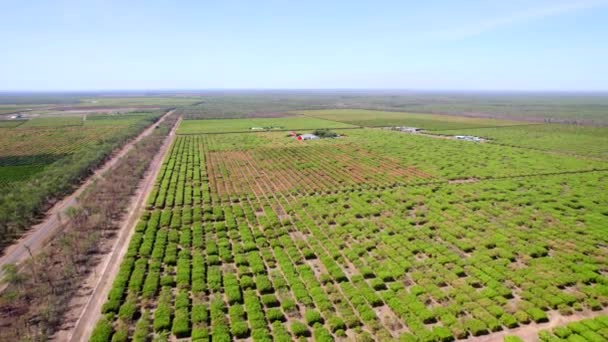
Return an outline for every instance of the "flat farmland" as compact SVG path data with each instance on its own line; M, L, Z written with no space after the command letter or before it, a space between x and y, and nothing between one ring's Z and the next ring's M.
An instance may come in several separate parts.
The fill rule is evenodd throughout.
M156 106L164 108L174 106L184 106L193 104L202 100L201 98L196 96L101 96L103 97L85 98L78 99L78 102L74 104L74 107L85 107L89 106L98 107L127 107L150 106Z
M608 128L604 127L598 127L575 125L543 124L537 125L514 127L504 127L460 129L445 131L436 131L432 133L454 135L459 134L479 136L486 138L496 143L535 149L567 153L600 158L608 158Z
M320 193L364 187L386 186L516 176L531 174L582 171L606 168L605 162L582 160L574 157L549 155L540 151L526 150L511 147L432 138L375 129L352 129L335 132L345 134L340 138L309 141L302 142L287 136L284 132L208 135L197 137L199 153L205 153L210 183L219 195L270 192L278 191L267 184L281 183L280 191L289 191L299 194Z
M69 155L77 154L109 138L114 134L111 127L97 127L89 128L56 126L56 128L30 129L18 129L2 132L0 152L2 162L0 170L2 185L10 187L13 179L4 175L7 168L18 166L37 167L41 172L44 167Z
M0 173L4 174L5 167L22 166L33 167L44 166L67 156L76 154L126 134L135 127L148 123L156 114L147 113L143 115L131 115L117 118L109 116L91 117L84 121L82 117L44 117L27 120L19 125L4 127L0 128L2 135L0 139L0 157L2 161ZM2 185L10 186L12 178L1 176Z
M25 120L0 120L0 128L13 128L25 123L27 121Z
M91 116L86 119L80 116L58 117L41 117L27 120L16 126L0 126L0 189L2 193L0 197L0 229L2 233L2 245L20 234L28 225L33 217L46 207L49 203L67 192L101 162L116 148L150 124L161 115L159 111L119 117L113 116Z
M350 124L299 116L301 117L256 118L248 119L220 119L198 120L185 120L180 126L178 130L178 134L224 133L233 132L254 132L257 130L287 130L304 129L327 128L341 128L356 127Z
M501 340L503 335L518 335L531 329L535 338L566 334L565 330L541 332L544 322L600 317L608 306L608 165L606 161L510 146L460 141L374 129L335 129L342 137L299 142L283 132L193 134L205 129L212 133L228 132L236 125L218 126L214 123L184 121L180 132L164 162L145 211L138 224L93 335L92 341L202 340L225 341L357 340L446 341L471 338ZM603 317L596 321L570 327L566 336L603 336ZM251 120L240 120L239 127L248 130Z
M12 113L23 111L28 111L44 107L41 105L36 105L30 104L26 105L6 104L0 104L0 115L9 114Z
M435 130L465 128L488 127L501 126L522 125L531 124L528 122L483 118L479 118L456 116L419 113L354 109L334 109L332 110L318 110L294 111L294 113L311 117L330 120L347 123L359 126L372 127L399 126L406 126L422 128L426 130Z
M20 128L50 128L66 126L83 126L84 122L83 117L79 116L40 116L28 120L20 126L23 126Z

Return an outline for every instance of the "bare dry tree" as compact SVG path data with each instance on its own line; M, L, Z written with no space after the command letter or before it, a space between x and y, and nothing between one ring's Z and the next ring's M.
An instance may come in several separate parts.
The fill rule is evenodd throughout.
M154 156L160 149L171 128L177 121L176 115L171 115L160 124L161 128L138 142L134 148L78 198L78 204L66 212L61 218L60 232L35 257L28 247L31 258L22 269L9 269L10 277L5 291L0 294L0 340L44 340L55 332L61 322L62 316L66 311L70 301L84 279L94 267L100 258L93 257L120 227L120 221L126 213L130 201Z

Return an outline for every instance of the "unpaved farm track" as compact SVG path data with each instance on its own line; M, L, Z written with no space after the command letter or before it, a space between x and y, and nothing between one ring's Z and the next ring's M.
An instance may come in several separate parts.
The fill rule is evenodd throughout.
M42 248L58 231L61 225L61 216L66 209L77 203L77 199L87 187L118 162L118 160L129 152L138 141L152 133L157 125L163 121L166 117L174 112L174 109L163 115L159 120L151 125L130 141L121 147L103 166L99 168L80 185L76 191L60 200L47 212L46 217L42 222L31 227L20 239L10 246L5 249L4 253L0 259L0 280L3 276L2 267L8 264L14 264L19 265L30 257L30 251L34 254ZM6 288L6 283L0 286L0 292Z
M96 271L91 273L79 292L86 292L84 304L81 299L75 298L75 305L71 305L73 311L78 317L74 325L67 330L61 331L54 336L53 340L60 341L87 341L101 315L101 308L107 297L114 279L120 267L121 261L126 252L137 222L145 205L146 199L154 185L164 158L176 136L175 132L181 121L181 117L175 124L158 152L150 164L147 172L138 189L137 193L133 195L133 199L127 215L122 224L110 253L106 255ZM86 287L92 288L90 291Z

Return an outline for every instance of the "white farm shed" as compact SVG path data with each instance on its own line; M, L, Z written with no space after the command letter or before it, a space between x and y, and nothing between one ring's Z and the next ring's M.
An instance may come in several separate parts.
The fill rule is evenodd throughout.
M311 134L304 134L300 135L301 140L314 140L319 139L319 137L315 135Z

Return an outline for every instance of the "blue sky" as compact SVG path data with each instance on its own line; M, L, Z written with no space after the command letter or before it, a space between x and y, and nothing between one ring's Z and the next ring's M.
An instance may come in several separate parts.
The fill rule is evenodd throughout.
M0 90L96 90L121 89L298 88L362 88L448 90L608 90L608 0L414 1L284 1L88 1L82 0L0 1L4 19L0 23Z

